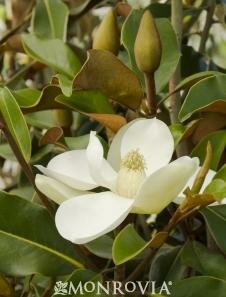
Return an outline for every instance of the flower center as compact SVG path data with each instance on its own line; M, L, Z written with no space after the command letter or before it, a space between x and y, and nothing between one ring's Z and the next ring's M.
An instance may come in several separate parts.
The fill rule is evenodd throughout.
M118 194L124 197L130 198L134 197L139 189L141 184L145 178L146 177L145 170L146 167L144 157L139 151L140 150L133 150L127 153L127 154L121 162L120 169L118 174L117 183L117 190Z

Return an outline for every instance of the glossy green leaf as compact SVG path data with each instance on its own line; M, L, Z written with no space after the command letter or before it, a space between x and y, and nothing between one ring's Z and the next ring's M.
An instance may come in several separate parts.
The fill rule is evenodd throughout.
M174 92L178 92L178 91L186 89L191 87L195 84L202 80L203 79L214 76L220 74L220 72L212 71L205 71L197 73L196 73L188 77L187 77L180 82L176 87Z
M88 146L90 135L88 134L84 135L75 137L65 137L65 142L71 151L72 150L81 149L85 149Z
M37 273L49 276L53 276L62 275L70 273L77 267L82 267L79 258L72 245L60 237L56 229L54 221L43 207L18 197L1 192L0 197L0 272L10 275L20 276L24 276Z
M226 164L222 166L219 170L214 177L214 179L221 179L225 181L226 183Z
M67 107L87 113L114 113L113 109L110 103L105 95L99 91L77 91L75 90L70 97L65 97L67 96L61 95L57 96L56 101L67 106Z
M135 230L132 225L127 225L123 230L119 232L114 241L113 246L113 259L115 264L118 265L128 261L133 258L139 254L146 248L147 244L138 234Z
M64 44L62 40L56 39L44 39L37 36L33 34L23 34L22 39L24 48L27 54L34 59L53 68L55 71L65 75L73 79L74 75L79 71L80 67L80 63L78 59L72 50L65 44Z
M193 132L196 128L198 124L199 120L194 120L189 123L186 126L178 123L170 125L169 128L172 134L174 139L175 147L184 139L185 139L192 135Z
M1 89L0 94L0 112L8 129L10 132L18 148L21 152L26 161L30 161L31 151L31 142L30 135L26 122L18 104L15 99L13 95L8 88L4 87L6 88Z
M41 91L34 89L22 89L14 91L13 94L17 102L21 108L24 114L36 112L45 110L50 109L62 109L65 107L64 106L56 102L55 99L59 94L63 94L59 86L51 84L52 85L46 85ZM45 116L43 113L43 117L45 118Z
M162 246L155 256L154 256L149 274L149 279L152 281L156 281L157 286L161 286L164 281L169 282L167 281L172 281L174 282L184 277L186 269L186 266L182 264L181 259L181 255L183 252L183 247L177 246L175 247L164 244L166 245Z
M151 11L153 15L157 18L169 18L171 15L171 5L168 3L153 3L149 6L148 7Z
M5 144L0 144L0 156L5 159L7 160L16 161L16 158L11 148L8 143L3 143Z
M30 201L32 201L33 197L37 194L36 193L33 187L31 186L22 186L11 190L9 193L14 196L18 196L22 198L26 199Z
M209 185L205 188L204 193L210 194L213 195L216 200L220 200L224 198L226 198L226 183L225 181L221 179L216 179L216 178L212 180Z
M43 110L45 111L40 111L32 113L26 114L25 117L28 124L38 128L48 128L52 127L57 124L56 123L54 119L52 111L48 110Z
M206 110L211 111L211 104L216 104L212 108L213 111L223 112L221 105L225 107L226 101L226 74L219 74L214 76L208 77L200 81L192 86L189 91L181 108L179 115L179 120L184 121L189 118L192 114L205 108ZM216 106L217 103L220 106Z
M39 164L42 160L45 157L53 151L54 147L54 145L53 144L49 144L41 147L32 155L30 163L33 165Z
M168 19L161 18L163 19L156 19L156 24L159 31L162 44L162 57L160 66L158 70L156 71L155 76L156 85L157 93L161 91L165 87L169 80L175 70L180 58L176 36L172 27ZM134 49L134 45L141 18L144 11L142 10L133 10L127 18L123 25L122 30L122 42L125 47L127 51L129 56L132 69L141 77L143 77L142 73L138 69L135 60Z
M67 26L69 11L66 5L60 0L39 0L33 12L32 21L32 32L41 37L46 38L55 39L53 38L61 39L64 41L66 40Z
M215 278L207 276L199 276L197 277L192 277L181 281L174 284L172 288L170 289L171 295L169 296L174 297L180 297L184 296L189 297L223 297L225 296L226 288L226 281L218 278Z
M181 259L184 264L195 269L197 271L203 275L212 276L218 278L220 278L226 280L226 261L224 257L220 254L216 252L210 250L200 243L196 241L192 241L194 242L189 242L185 247L181 256Z
M223 131L218 131L210 134L205 137L201 141L193 150L191 155L194 157L194 156L199 157L201 163L203 163L206 154L206 150L207 144L210 141L213 151L213 155L210 168L214 170L217 170L223 151L224 152L226 145L226 130L221 130Z
M61 89L63 94L68 97L70 97L72 95L73 81L63 74L58 74L59 85Z
M22 89L13 91L12 92L17 101L17 102L21 108L25 107L23 108L29 107L35 105L38 101L41 95L41 91L37 90L38 89L27 88L26 89Z
M225 252L226 252L226 239L225 235L226 225L226 205L216 205L218 206L209 207L202 210L201 209L201 214L203 215L207 225L214 239L219 247Z
M88 250L95 255L102 258L108 259L112 259L112 250L113 240L110 236L106 235L105 235L85 245Z

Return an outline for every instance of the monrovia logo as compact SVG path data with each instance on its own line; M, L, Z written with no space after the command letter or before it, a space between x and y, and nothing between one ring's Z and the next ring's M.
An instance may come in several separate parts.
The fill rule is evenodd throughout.
M54 296L59 295L69 296L75 294L84 295L88 293L95 293L95 296L101 295L104 293L108 295L123 295L127 296L128 294L139 293L142 295L146 295L147 293L152 294L158 294L171 295L170 290L170 286L173 284L172 281L167 282L163 282L161 286L157 288L156 281L138 281L134 282L130 281L124 283L117 281L107 281L103 283L99 282L95 282L89 281L84 283L80 281L79 283L73 284L73 282L67 282L57 281L54 287Z

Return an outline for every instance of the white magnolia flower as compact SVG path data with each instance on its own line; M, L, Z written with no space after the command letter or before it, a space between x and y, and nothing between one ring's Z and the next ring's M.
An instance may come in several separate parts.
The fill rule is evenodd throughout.
M114 138L108 153L107 161L104 157L103 148L95 132L90 132L90 140L86 150L74 150L63 153L55 157L49 162L47 167L37 166L44 175L36 175L36 184L40 191L56 202L61 203L57 211L55 219L57 228L61 236L77 244L83 244L93 240L102 235L111 231L123 222L129 213L152 214L158 214L172 201L176 198L185 186L188 180L198 168L199 162L198 158L182 157L170 163L174 148L173 138L166 124L157 119L137 119L121 128ZM104 192L98 193L88 192L99 186L106 188Z

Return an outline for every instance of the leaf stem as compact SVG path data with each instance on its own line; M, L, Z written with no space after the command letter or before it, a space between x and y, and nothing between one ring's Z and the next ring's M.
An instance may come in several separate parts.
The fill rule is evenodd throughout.
M178 92L174 92L177 86L181 79L181 63L180 60L175 71L172 77L169 82L169 93L171 94L169 98L169 110L171 123L174 124L179 122L178 116L181 106L181 100L180 93ZM179 50L181 50L182 34L183 34L182 30L183 26L182 27L183 19L183 5L181 0L173 0L171 6L171 19L172 25L176 34ZM189 154L188 153L188 149L187 148L186 141L183 141L177 146L176 151L178 157Z
M150 114L151 115L155 115L157 111L156 93L155 82L154 77L154 73L144 73L145 85L146 87L147 103Z
M216 1L214 0L208 0L209 4L206 10L207 12L206 19L203 31L201 35L201 38L199 48L199 52L203 54L205 53L206 43L208 39L209 35L209 32L211 27L213 23L213 17L215 9Z
M181 67L180 62L179 62L174 74L173 75L169 83L169 93L172 94L169 98L169 103L170 117L171 121L173 124L178 122L178 115L180 108L181 104L180 99L180 95L179 93L173 93L181 78ZM182 33L183 8L181 0L173 0L171 10L172 10L171 15L171 21L177 37L178 45L179 49L181 49Z
M10 37L14 35L24 27L27 27L29 24L30 18L31 20L32 12L28 14L22 22L15 27L10 30L11 31L6 32L4 36L0 39L0 44L2 44L6 42Z

